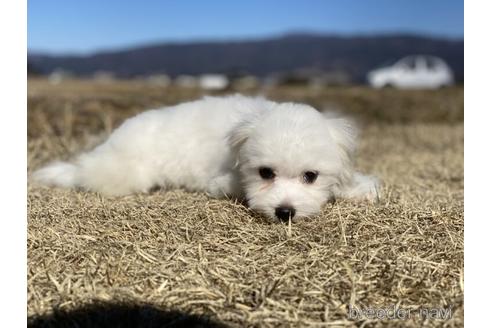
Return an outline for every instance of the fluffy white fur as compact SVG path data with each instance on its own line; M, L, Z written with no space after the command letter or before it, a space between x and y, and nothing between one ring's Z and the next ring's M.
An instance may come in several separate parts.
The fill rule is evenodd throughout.
M55 162L35 172L33 176L35 180L46 185L80 188L116 196L149 191L155 187L170 188L184 188L191 191L203 191L214 197L226 197L245 198L251 208L275 219L277 209L282 208L296 209L290 213L295 219L315 215L329 199L338 197L373 200L377 199L377 182L375 178L354 172L352 164L356 133L352 126L343 119L327 117L308 105L292 103L278 103L259 98L252 98L236 95L225 97L210 97L165 108L147 111L127 120L103 143L90 152L81 154L71 163ZM258 172L261 167L271 168L275 176L271 179L263 179ZM304 178L307 171L319 173L314 183L307 183Z

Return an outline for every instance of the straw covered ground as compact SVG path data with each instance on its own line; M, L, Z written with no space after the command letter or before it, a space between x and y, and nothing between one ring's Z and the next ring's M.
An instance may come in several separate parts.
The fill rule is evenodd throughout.
M375 205L341 201L327 205L319 216L290 226L269 223L240 204L231 201L211 199L202 194L179 190L107 199L97 194L28 185L28 305L30 327L79 327L102 326L129 327L160 327L255 326L262 327L345 326L463 326L463 87L432 91L373 90L356 87L319 89L303 87L280 87L260 91L272 99L306 102L320 109L333 107L354 117L362 128L357 165L362 171L378 175L383 183L380 203ZM201 97L201 91L161 87L140 82L98 82L70 81L52 85L43 80L29 80L28 85L28 174L51 159L67 159L82 150L95 145L126 118L145 109ZM258 90L239 90L254 95Z

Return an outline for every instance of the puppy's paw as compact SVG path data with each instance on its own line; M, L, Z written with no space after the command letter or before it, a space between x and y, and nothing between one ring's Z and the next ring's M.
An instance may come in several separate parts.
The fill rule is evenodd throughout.
M380 201L379 187L380 187L378 179L372 176L368 176L358 173L354 173L352 181L348 185L343 187L340 195L344 198L351 199L359 201L365 201L373 203L376 203Z
M240 194L239 187L239 183L238 179L237 174L233 173L234 172L230 172L223 175L218 176L211 179L207 187L207 194L212 197L217 198L236 197Z
M362 201L367 201L373 203L378 203L380 200L379 188L379 184L376 180L374 183L370 185L361 198Z

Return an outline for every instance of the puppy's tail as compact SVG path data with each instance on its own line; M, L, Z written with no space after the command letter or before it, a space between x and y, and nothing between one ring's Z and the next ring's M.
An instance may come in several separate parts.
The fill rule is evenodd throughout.
M77 173L78 169L76 165L66 162L56 161L34 172L32 176L32 180L37 183L49 186L57 186L65 188L69 188L77 186Z

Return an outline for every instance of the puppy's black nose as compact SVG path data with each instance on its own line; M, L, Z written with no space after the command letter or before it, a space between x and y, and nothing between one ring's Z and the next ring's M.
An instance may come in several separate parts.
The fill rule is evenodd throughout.
M294 208L290 207L278 207L275 209L275 213L276 217L280 219L281 221L286 222L289 220L289 216L292 219L294 217L296 212Z

